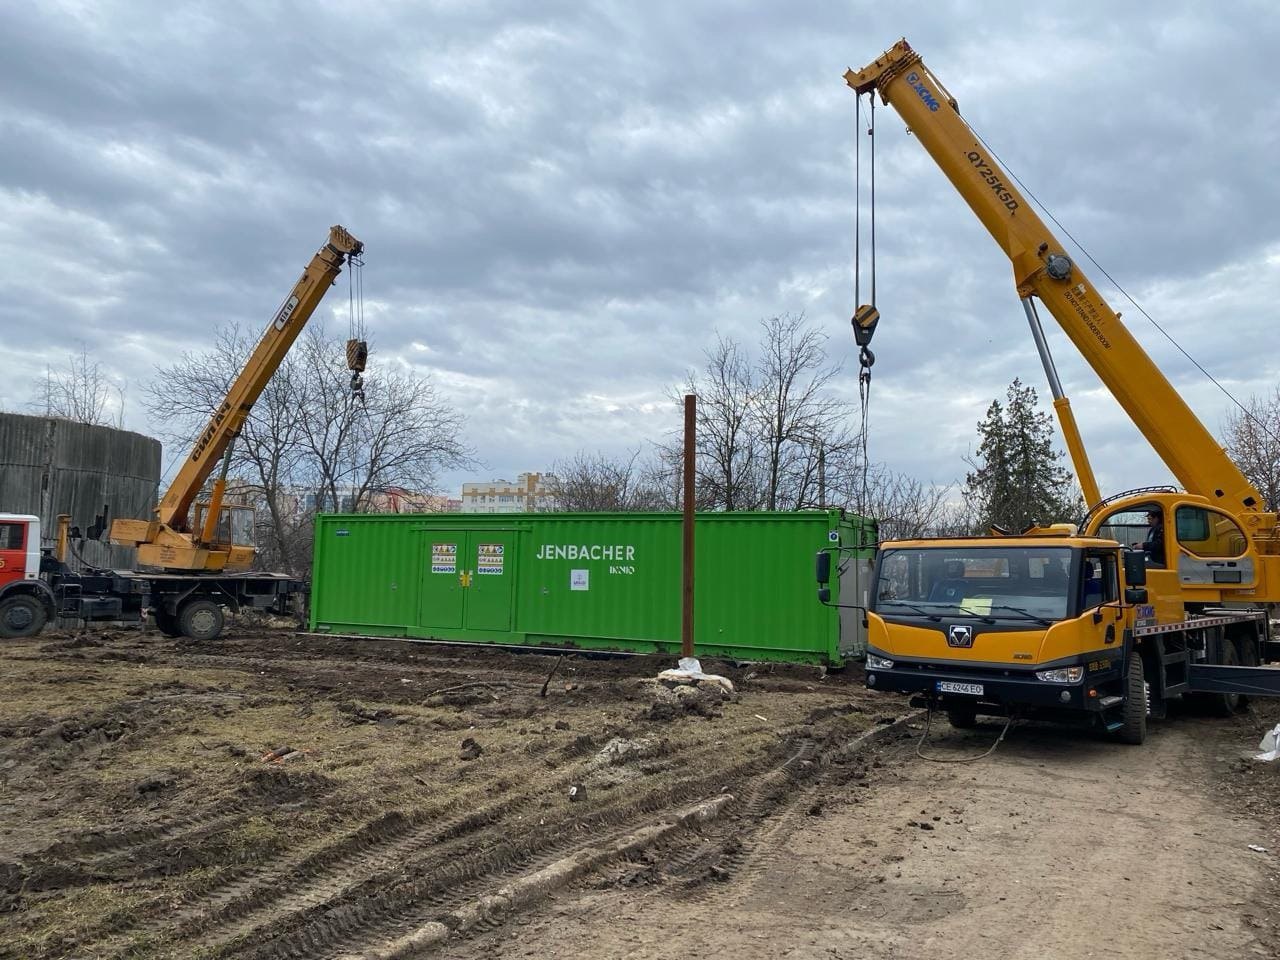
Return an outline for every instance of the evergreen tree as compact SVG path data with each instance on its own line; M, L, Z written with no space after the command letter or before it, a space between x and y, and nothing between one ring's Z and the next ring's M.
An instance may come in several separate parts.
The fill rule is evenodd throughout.
M1053 446L1054 424L1050 415L1039 409L1035 390L1015 379L1008 389L1004 405L997 398L990 406L983 421L978 424L979 445L975 459L968 460L974 470L966 475L966 492L984 529L995 525L1017 532L1033 525L1077 520L1084 512L1083 501L1075 485L1073 474L1061 463L1066 455Z

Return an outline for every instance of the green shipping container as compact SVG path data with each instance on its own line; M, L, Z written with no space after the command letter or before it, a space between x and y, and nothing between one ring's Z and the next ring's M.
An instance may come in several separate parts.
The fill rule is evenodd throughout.
M529 514L319 515L316 520L310 628L321 632L679 655L681 634L682 517L677 513L597 514ZM876 542L874 523L834 511L699 513L695 526L695 654L736 659L837 664L866 650L861 610L834 607L834 603L865 604L874 549L849 549ZM840 546L840 576L832 580L832 607L819 603L813 565L816 552Z

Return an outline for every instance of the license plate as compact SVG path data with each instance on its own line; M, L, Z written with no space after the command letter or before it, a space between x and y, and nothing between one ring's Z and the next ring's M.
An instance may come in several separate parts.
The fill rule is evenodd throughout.
M976 696L980 696L984 694L984 687L980 684L946 681L937 681L937 692L942 693L955 693Z

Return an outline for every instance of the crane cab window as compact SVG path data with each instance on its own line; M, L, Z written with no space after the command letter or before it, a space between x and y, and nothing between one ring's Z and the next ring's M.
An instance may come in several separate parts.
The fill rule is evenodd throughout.
M255 513L252 508L240 507L231 507L230 512L230 524L231 542L237 546L254 546L255 518Z
M1119 598L1119 583L1117 557L1112 553L1090 552L1084 556L1080 584L1080 610L1086 611L1105 603L1116 602Z
M22 550L24 546L25 523L7 522L0 522L0 550Z
M1241 528L1229 516L1201 507L1184 505L1177 508L1175 514L1176 537L1179 545L1197 557L1234 558L1242 556L1247 550L1247 540Z
M223 547L231 545L249 547L254 547L255 519L254 507L240 505L222 506L214 532L213 543ZM197 503L195 513L196 522L194 529L203 530L208 503Z
M1098 536L1104 539L1114 540L1127 546L1140 548L1148 534L1147 514L1151 508L1150 504L1120 510L1108 517L1099 525Z

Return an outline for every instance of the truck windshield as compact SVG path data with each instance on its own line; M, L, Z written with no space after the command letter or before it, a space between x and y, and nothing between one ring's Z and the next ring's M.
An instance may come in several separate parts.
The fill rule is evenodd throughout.
M966 616L994 620L1063 620L1068 613L1071 552L1069 547L988 547L959 545L908 549L885 549L881 555L871 608L882 613L910 616L931 615L946 617Z

